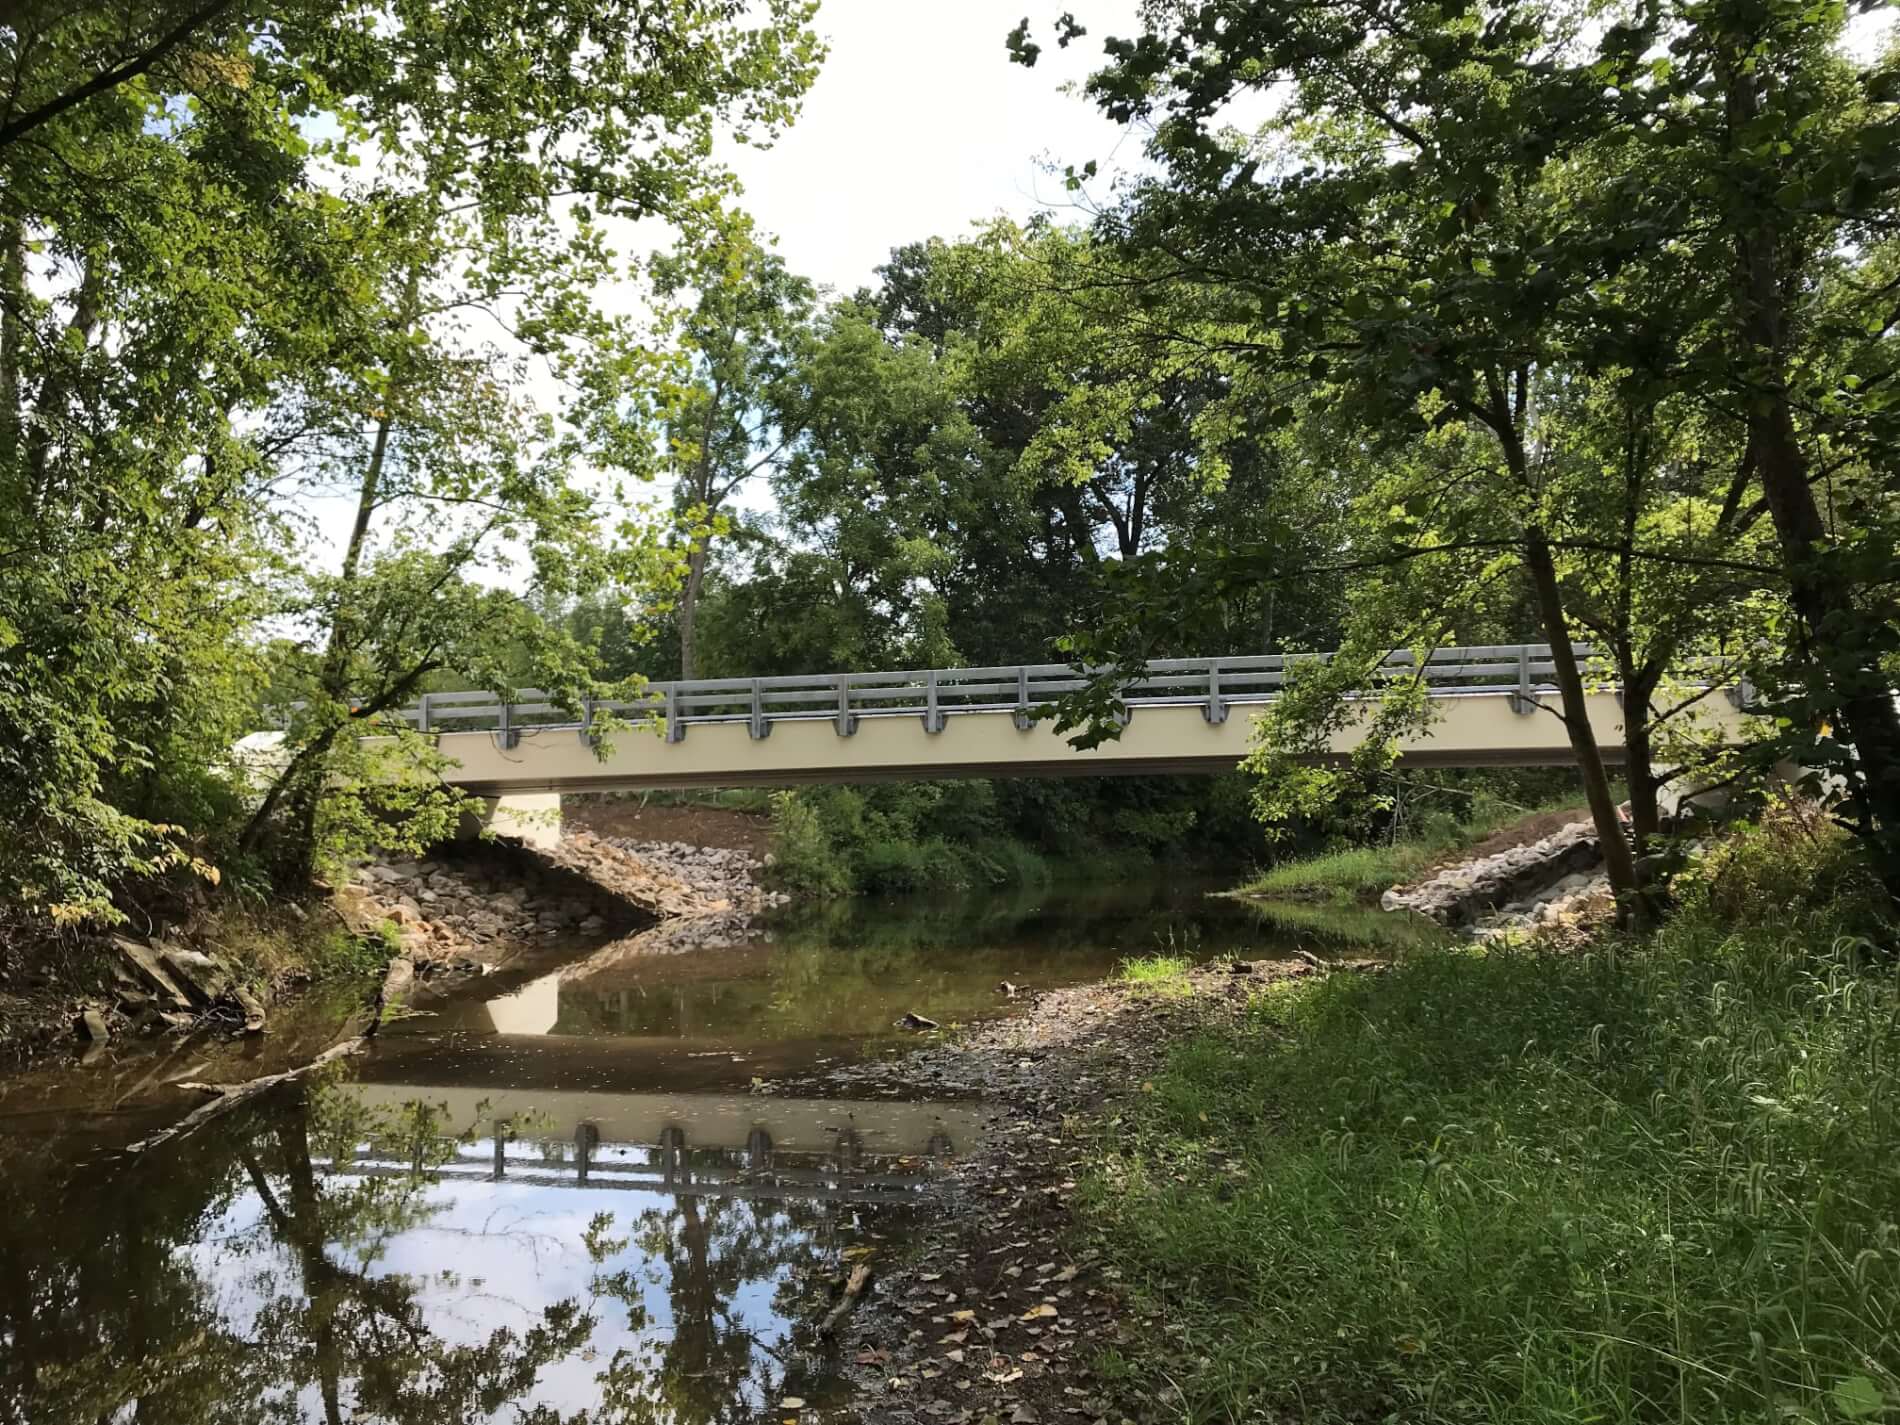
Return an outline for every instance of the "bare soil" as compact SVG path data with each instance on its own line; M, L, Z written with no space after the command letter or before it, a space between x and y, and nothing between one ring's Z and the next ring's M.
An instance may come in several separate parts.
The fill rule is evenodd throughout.
M843 1092L855 1097L981 1098L995 1105L981 1142L964 1145L932 1192L923 1234L893 1259L874 1261L874 1288L840 1328L835 1346L852 1393L849 1412L874 1425L914 1425L921 1421L1040 1425L1122 1419L1110 1389L1093 1375L1091 1363L1101 1351L1161 1328L1140 1318L1113 1278L1072 1231L1070 1200L1085 1149L1119 1099L1143 1093L1175 1037L1240 1016L1253 993L1271 981L1330 971L1297 961L1259 961L1200 968L1188 976L1186 995L1107 982L1042 993L1023 1016L929 1041L902 1059L848 1066L817 1078L761 1084L760 1092Z
M572 797L563 800L563 823L590 831L597 836L661 842L680 842L703 847L743 850L755 857L763 856L769 843L770 818L758 813L695 805L643 805L635 798Z

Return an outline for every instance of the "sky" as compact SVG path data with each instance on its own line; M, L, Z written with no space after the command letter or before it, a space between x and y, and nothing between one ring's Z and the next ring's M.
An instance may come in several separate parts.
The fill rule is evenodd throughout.
M776 235L789 267L845 294L868 282L894 246L935 235L955 238L998 213L1019 219L1069 203L1059 166L1096 159L1103 169L1139 158L1140 140L1102 118L1086 98L1062 90L1100 60L1103 34L1134 31L1133 0L1082 0L1072 6L1090 34L1068 50L1057 50L1048 33L1052 7L1034 10L1044 51L1033 70L1010 62L1004 38L1023 16L1027 0L823 0L815 26L831 48L796 124L771 151L740 150L731 161L746 189L743 205L763 229Z
M1027 0L823 0L814 25L829 50L795 124L768 150L729 143L721 156L745 187L740 204L795 271L842 295L869 284L894 247L933 236L954 238L1001 214L1018 220L1071 205L1059 169L1095 159L1104 177L1139 161L1142 140L1104 119L1085 97L1065 90L1101 61L1103 36L1135 31L1136 0L1068 0L1089 34L1066 50L1057 49L1049 32L1055 7L1034 13L1043 50L1033 70L1011 62L1004 38L1024 16ZM315 523L313 556L337 561L354 509L353 498L324 496L305 503ZM668 240L665 231L640 224L622 250L634 261ZM530 370L526 393L549 410L560 394L542 371ZM757 479L734 498L736 509L769 510L770 489ZM520 566L494 577L511 587L523 584L526 571ZM602 294L608 308L620 306L621 294Z

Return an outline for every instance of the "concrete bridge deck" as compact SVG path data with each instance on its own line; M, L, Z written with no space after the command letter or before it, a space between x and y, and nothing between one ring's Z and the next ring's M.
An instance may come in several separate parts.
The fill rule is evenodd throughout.
M1250 658L1157 660L1121 689L1125 720L1119 739L1078 750L1044 713L1086 681L1067 665L700 681L650 686L643 701L562 708L530 689L505 702L490 693L435 693L401 713L453 762L443 779L480 795L982 777L1190 773L1229 770L1249 752L1254 723L1299 664L1331 655L1276 655ZM1403 744L1400 760L1414 766L1561 765L1574 760L1558 705L1547 645L1439 649L1423 661L1395 653L1378 673L1381 681L1418 679L1426 685L1437 714L1432 726ZM1588 694L1590 720L1607 761L1619 758L1624 714L1615 688L1602 684ZM1742 734L1741 697L1710 696L1697 711L1732 741ZM1344 756L1361 737L1350 725L1336 731L1324 756ZM601 738L597 721L603 712L642 723ZM1708 659L1711 683L1733 678L1735 670Z

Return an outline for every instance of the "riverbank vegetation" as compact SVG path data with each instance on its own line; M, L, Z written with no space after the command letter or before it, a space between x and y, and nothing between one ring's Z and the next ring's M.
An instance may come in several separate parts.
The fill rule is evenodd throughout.
M677 675L762 675L1057 660L1105 670L1057 719L1087 740L1118 728L1120 679L1145 657L1341 651L1293 669L1258 749L1256 812L1286 829L1372 791L1434 704L1389 653L1536 639L1549 646L1547 691L1628 916L1653 916L1668 900L1637 871L1669 864L1662 792L1675 780L1751 784L1780 761L1841 779L1836 807L1900 887L1900 716L1895 715L1893 217L1893 53L1885 35L1798 4L1671 3L1603 24L1564 3L1497 24L1411 0L1342 50L1326 6L1144 10L1136 36L1107 44L1083 98L1146 135L1145 164L1112 182L1083 162L1067 175L1094 221L996 220L955 237L905 233L862 288L830 293L786 266L715 155L791 124L824 56L806 4L573 0L552 25L501 8L308 11L294 2L184 12L157 0L102 22L40 6L0 34L15 62L0 138L0 634L0 894L39 924L107 925L135 912L140 886L169 877L282 896L372 845L408 850L458 821L466 799L429 776L393 784L358 749L373 730L426 775L437 754L396 712L427 690L538 687L566 708ZM805 795L839 865L810 871L812 885L892 887L1028 876L1028 860L936 831L934 817L1039 823L1018 840L1037 856L1204 843L1212 800L1013 808L941 794L924 814L893 792ZM1591 685L1614 677L1629 713L1609 750L1581 711ZM1746 752L1723 746L1705 716L1728 693L1760 707ZM1311 764L1356 709L1373 715L1345 766ZM1007 49L1033 66L1044 33L1027 21ZM1626 838L1604 767L1628 767ZM1062 46L1100 41L1070 16L1052 32ZM270 726L283 736L239 759L233 741Z
M1649 940L1609 933L1565 954L1534 945L1412 951L1385 970L1279 983L1257 996L1244 1029L1187 1039L1099 1142L1082 1193L1085 1231L1170 1329L1108 1354L1102 1365L1140 1405L1163 1418L1452 1421L1883 1420L1900 1404L1900 1246L1893 1215L1900 1196L1900 994L1869 936L1892 932L1867 914L1876 892L1864 857L1838 834L1784 821L1733 840L1681 879L1683 909Z
M1575 796L1554 795L1537 805L1521 805L1498 796L1496 774L1483 774L1475 793L1454 787L1465 800L1401 822L1388 821L1383 836L1333 839L1332 849L1280 859L1239 887L1242 894L1269 898L1373 902L1387 889L1419 878L1423 873L1503 834L1544 834L1560 822L1588 820L1588 809L1568 806ZM1515 778L1519 786L1534 790L1549 779L1535 773Z
M1247 782L1236 774L1218 777L1107 779L1075 782L973 781L826 787L780 793L773 801L772 880L804 896L925 892L1046 883L1062 877L1113 880L1122 874L1145 875L1170 867L1202 874L1239 872L1264 851L1264 839L1249 810Z

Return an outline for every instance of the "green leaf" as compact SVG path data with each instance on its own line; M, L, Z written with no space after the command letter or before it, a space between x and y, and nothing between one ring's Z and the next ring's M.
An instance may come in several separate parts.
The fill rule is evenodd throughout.
M1883 1395L1878 1385L1866 1375L1856 1375L1837 1382L1830 1393L1834 1406L1850 1419L1862 1419L1879 1413L1883 1407Z

